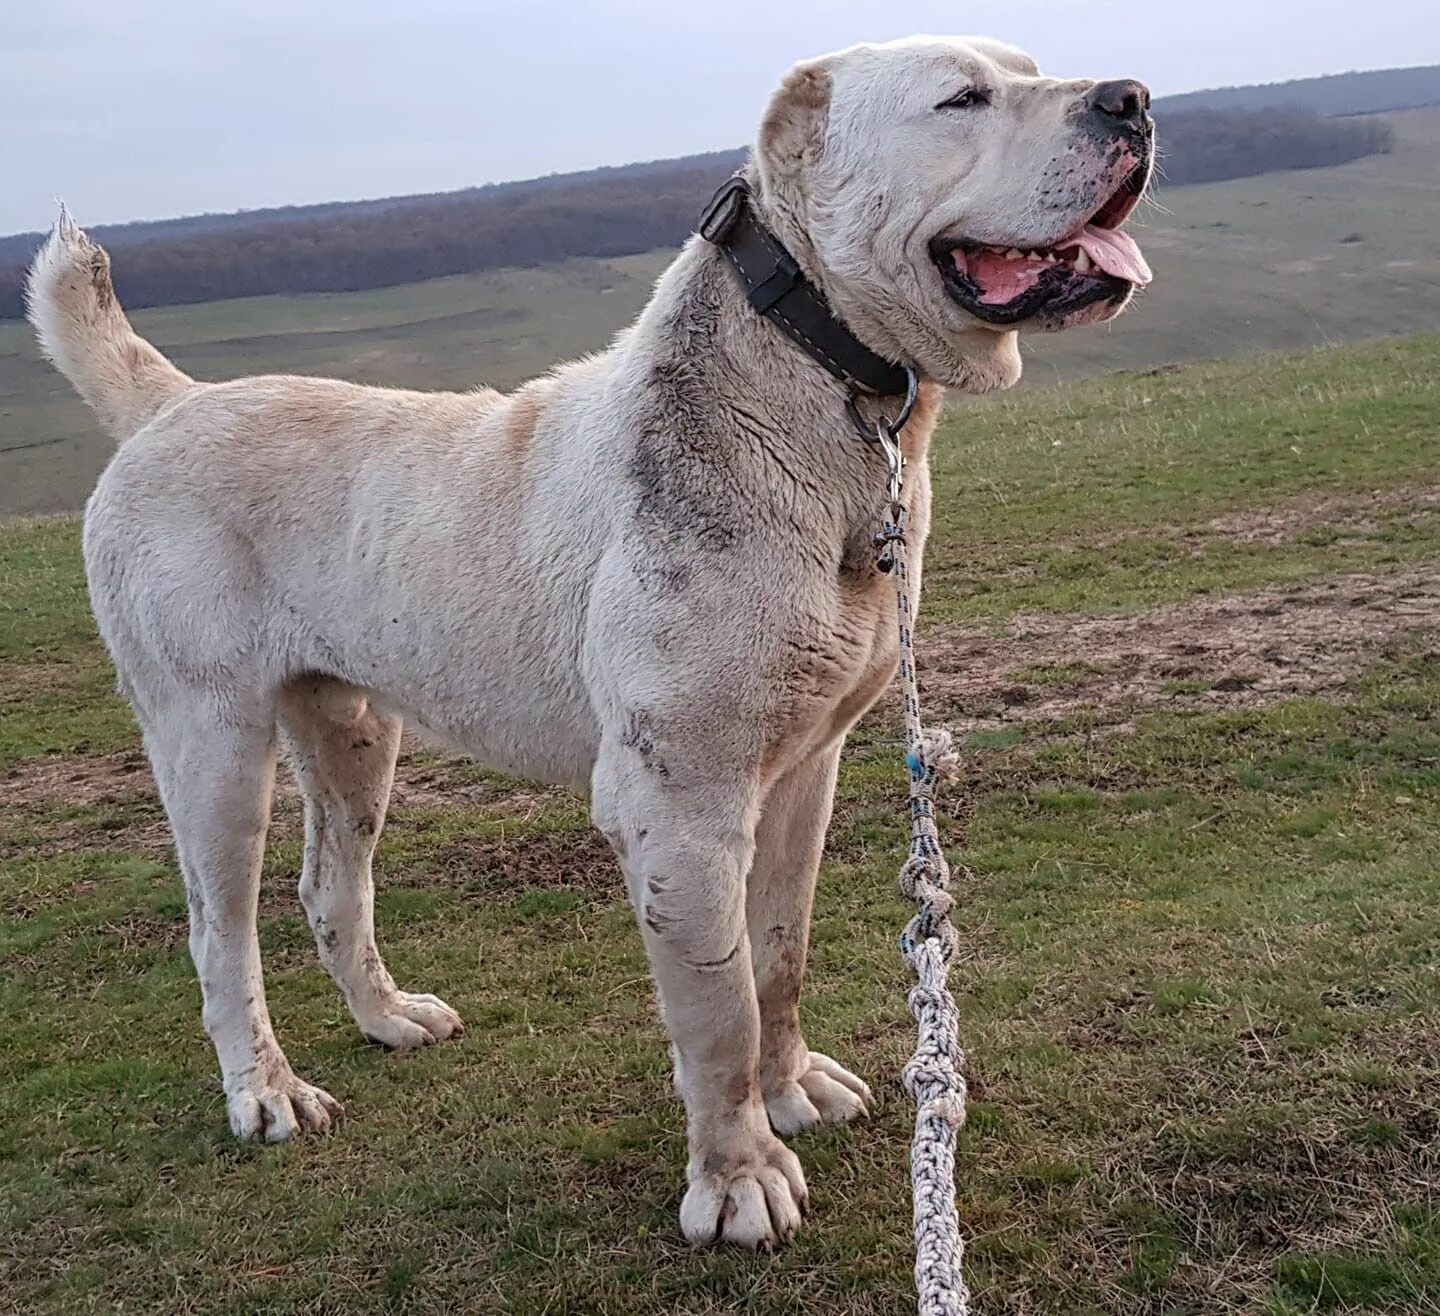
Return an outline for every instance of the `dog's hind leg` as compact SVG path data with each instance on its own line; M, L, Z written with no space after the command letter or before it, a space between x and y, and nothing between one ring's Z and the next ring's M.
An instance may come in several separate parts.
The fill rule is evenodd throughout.
M280 723L286 751L305 798L305 849L300 891L322 961L340 988L363 1035L392 1048L414 1048L459 1036L464 1030L458 1014L436 996L400 992L383 962L375 941L372 859L385 818L401 736L401 719L371 706L363 690L324 678L293 681L281 697Z
M748 877L746 911L761 1022L760 1081L771 1126L784 1137L819 1124L843 1122L865 1114L873 1097L865 1083L825 1055L809 1051L801 1032L798 1006L806 960L813 895L830 815L841 746L839 742L793 768L772 787L765 802L757 832L755 857Z
M269 700L218 699L212 692L173 689L162 697L135 701L158 786L172 826L190 911L190 948L202 992L204 1027L214 1043L221 1067L230 1125L237 1137L284 1141L302 1130L325 1130L341 1108L328 1094L296 1077L274 1036L265 998L257 930L258 890L274 782L275 732Z

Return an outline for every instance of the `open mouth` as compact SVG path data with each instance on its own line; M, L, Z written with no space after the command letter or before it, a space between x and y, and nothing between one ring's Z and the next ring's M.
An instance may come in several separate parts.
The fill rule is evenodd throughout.
M1045 311L1053 317L1066 315L1101 301L1123 302L1134 288L1149 285L1152 273L1136 241L1120 227L1137 206L1149 176L1147 160L1137 165L1117 190L1086 223L1056 243L1046 246L998 246L961 239L937 238L930 242L930 252L950 297L975 317L996 325L1013 325Z

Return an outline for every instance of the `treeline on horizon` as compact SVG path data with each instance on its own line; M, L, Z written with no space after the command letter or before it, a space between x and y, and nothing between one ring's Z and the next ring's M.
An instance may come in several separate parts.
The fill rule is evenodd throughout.
M1274 83L1216 88L1169 96L1156 104L1168 112L1187 112L1197 109L1234 110L1284 110L1299 106L1327 116L1374 114L1440 104L1440 64L1355 72Z
M710 193L745 157L734 151L417 198L307 208L306 217L232 223L145 241L127 241L113 271L118 295L131 308L200 302L277 293L335 292L377 288L502 267L541 265L575 257L606 258L679 245L693 229L698 210ZM1394 131L1382 119L1326 118L1309 109L1250 111L1195 110L1176 112L1157 105L1164 187L1338 164L1391 149ZM28 249L0 269L0 319L21 317Z

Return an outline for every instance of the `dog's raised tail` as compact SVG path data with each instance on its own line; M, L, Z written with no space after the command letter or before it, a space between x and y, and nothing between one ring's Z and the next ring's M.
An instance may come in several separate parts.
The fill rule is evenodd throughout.
M195 382L134 331L113 293L108 254L88 238L62 207L58 223L32 263L26 289L27 312L42 351L68 379L116 441L123 442L147 424L168 400L195 386Z

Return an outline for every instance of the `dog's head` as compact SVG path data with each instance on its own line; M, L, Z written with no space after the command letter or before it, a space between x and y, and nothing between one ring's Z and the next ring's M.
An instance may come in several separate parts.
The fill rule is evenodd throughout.
M972 390L1005 386L1019 377L1017 330L1055 330L1113 319L1151 275L1135 241L1120 229L1148 185L1155 155L1147 88L1134 81L1060 80L1041 76L1028 55L988 40L922 37L881 45L862 45L796 66L771 100L753 156L761 210L854 332L889 359L915 364L931 379Z

